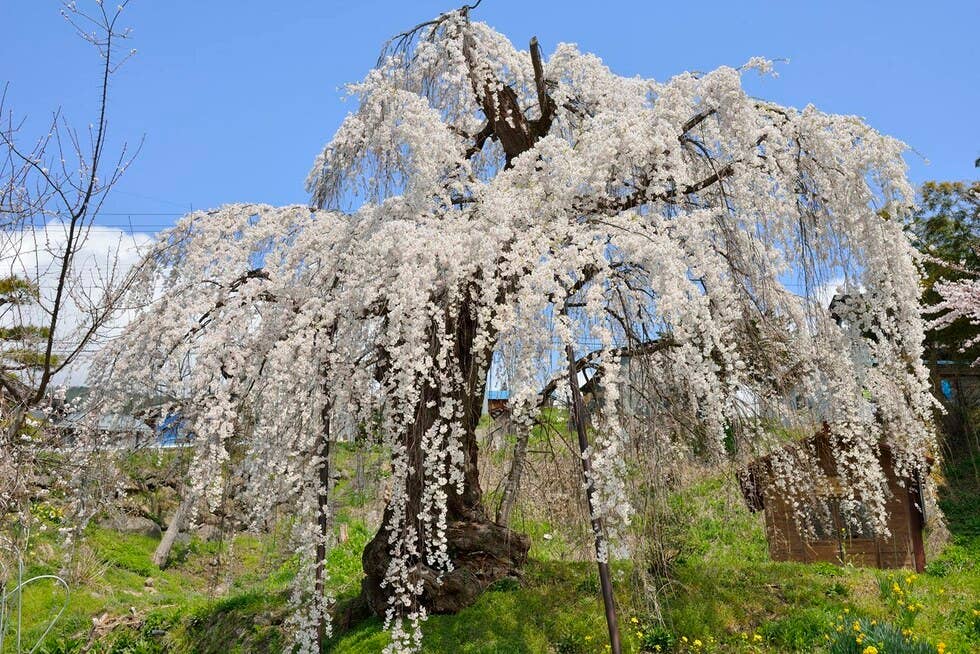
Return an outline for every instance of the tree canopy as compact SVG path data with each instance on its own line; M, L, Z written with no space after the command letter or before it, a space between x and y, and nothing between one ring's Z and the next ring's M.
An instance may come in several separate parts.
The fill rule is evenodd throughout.
M381 577L367 570L392 635L392 652L418 647L418 623L439 606L429 590L456 567L450 544L462 523L487 522L479 492L474 432L491 359L504 353L513 363L507 381L517 422L534 420L544 379L562 379L565 347L602 376L605 398L594 419L590 488L611 533L628 522L631 508L622 482L626 411L619 392L624 357L657 373L658 394L642 401L650 436L667 433L708 456L725 456L725 439L736 426L739 455L748 456L772 444L770 425L829 425L850 499L859 494L882 530L886 486L876 452L887 441L902 473L921 471L932 442L915 251L904 236L902 219L914 203L899 142L875 131L858 118L792 108L751 97L742 89L742 75L771 72L772 63L762 59L705 73L682 73L664 82L615 75L594 55L563 43L545 60L536 42L523 51L484 23L473 21L464 7L394 38L366 78L348 89L357 105L315 162L306 184L315 206L234 205L190 214L162 235L148 258L134 299L146 307L94 367L103 387L165 388L183 407L201 439L192 477L200 492L217 494L230 443L242 437L258 514L284 495L300 497L309 514L306 554L327 537L317 526L328 442L371 424L391 452L391 470L380 550L365 553L365 562L380 560ZM840 278L857 300L844 303L837 323L816 298ZM305 626L314 625L327 599L308 598ZM234 427L244 405L255 422L244 437ZM816 481L788 468L785 483L801 488Z
M980 336L980 306L971 280L980 270L980 182L926 182L921 188L921 202L910 223L910 228L916 239L916 244L925 255L923 265L926 275L923 303L941 313L927 333L926 345L931 358L974 361L980 357L976 339Z

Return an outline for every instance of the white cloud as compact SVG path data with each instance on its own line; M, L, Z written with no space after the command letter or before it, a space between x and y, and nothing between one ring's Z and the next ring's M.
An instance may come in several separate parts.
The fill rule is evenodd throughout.
M91 324L93 312L104 304L105 291L119 287L154 239L152 233L130 233L115 227L93 226L82 231L82 238L72 258L55 335L55 352L63 356L78 347L81 335ZM0 277L15 276L33 281L39 287L40 305L0 307L0 324L7 326L21 324L49 325L51 309L54 305L68 233L66 223L54 220L43 226L5 230L0 238ZM70 370L66 369L56 381L60 383L78 384L83 382L88 368L88 359L101 341L116 332L133 316L133 310L123 310L115 313L112 322L99 330L97 339L88 346Z

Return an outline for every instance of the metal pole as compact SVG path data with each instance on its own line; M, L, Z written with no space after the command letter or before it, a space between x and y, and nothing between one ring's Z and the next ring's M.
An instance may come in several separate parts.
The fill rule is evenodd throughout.
M592 475L591 460L586 454L589 446L586 425L586 412L581 390L577 383L576 363L572 346L568 344L566 351L568 360L569 382L572 399L572 410L581 454L582 466L592 530L594 535L599 577L612 654L621 654L621 645L608 561L599 560L604 531L601 517L596 516Z

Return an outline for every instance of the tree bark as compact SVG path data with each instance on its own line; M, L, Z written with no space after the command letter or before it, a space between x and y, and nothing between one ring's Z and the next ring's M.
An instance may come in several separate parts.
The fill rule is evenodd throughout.
M323 425L319 441L318 461L317 514L317 539L315 557L315 588L316 600L321 603L325 601L326 591L326 564L329 523L329 500L330 478L329 464L330 444L330 419L331 403L327 401L321 413ZM317 613L317 639L318 651L325 651L328 632L328 616L324 608Z
M464 482L461 494L450 484L445 489L448 498L447 533L449 553L454 569L446 573L431 568L422 560L411 561L424 586L420 601L430 613L453 613L471 604L493 582L503 577L516 574L526 561L531 539L489 520L484 506L478 475L478 448L475 430L481 414L485 382L481 361L488 361L489 351L480 356L473 350L477 327L467 303L463 303L454 326L455 360L464 383L461 389L453 392L464 407L463 422ZM422 437L437 419L440 389L427 383L417 408L415 421L404 437L410 468L407 481L408 505L406 512L417 531L420 526L417 521L423 488L423 466ZM388 595L382 584L391 559L389 541L393 515L390 506L385 512L382 527L365 548L362 559L365 577L362 583L362 594L375 614L384 615L388 607Z
M526 561L531 539L490 520L483 504L478 474L478 447L475 431L481 414L485 386L484 365L492 354L492 345L483 352L473 351L478 326L469 301L463 301L453 324L456 350L452 359L459 367L460 378L466 380L462 391L452 391L465 409L463 419L464 481L461 494L447 484L447 539L453 570L443 574L427 566L424 561L413 561L423 583L421 602L430 612L441 613L455 612L469 605L494 581L517 572ZM463 53L467 63L471 86L485 113L487 125L477 137L467 156L477 153L487 138L496 139L505 153L505 165L509 167L515 158L532 148L535 142L550 131L555 105L547 93L537 40L533 40L530 47L542 117L530 122L522 111L516 92L509 86L499 83L492 71L479 60L471 33L463 38ZM407 482L408 502L406 514L419 534L417 521L423 488L422 438L437 419L442 390L429 384L424 388L415 412L415 420L404 436L409 468ZM382 586L391 556L388 543L393 517L391 506L386 509L381 529L365 548L362 559L365 577L362 583L362 594L375 614L384 615L388 607L388 597ZM435 359L438 333L433 332L431 356Z

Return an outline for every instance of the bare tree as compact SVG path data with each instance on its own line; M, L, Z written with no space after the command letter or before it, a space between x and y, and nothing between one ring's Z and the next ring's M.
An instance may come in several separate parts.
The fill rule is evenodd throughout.
M0 357L0 392L3 409L0 452L0 516L19 509L37 451L54 444L34 412L49 413L51 393L57 381L108 336L134 272L119 256L124 245L121 239L95 258L84 249L99 228L93 224L100 208L139 150L122 145L116 153L107 152L111 80L121 65L136 52L122 48L130 33L118 25L128 0L110 10L101 2L94 2L91 11L83 11L74 2L64 3L61 14L81 39L91 45L99 55L99 92L94 116L81 131L66 118L61 108L53 112L47 128L37 137L26 133L27 122L8 107L8 87L0 95L0 283L0 325L3 329Z

